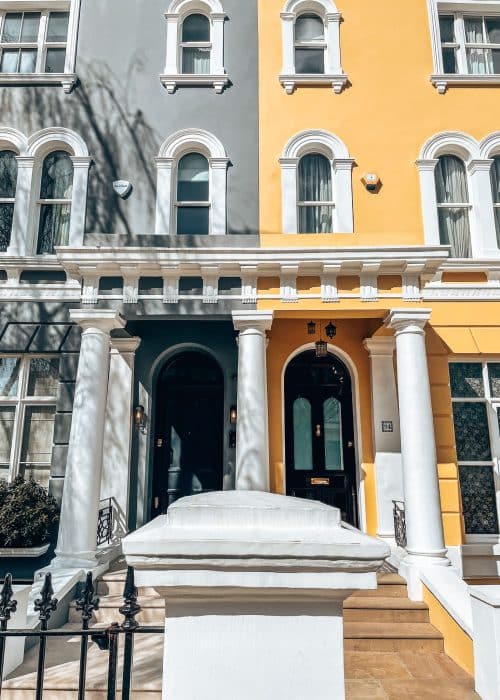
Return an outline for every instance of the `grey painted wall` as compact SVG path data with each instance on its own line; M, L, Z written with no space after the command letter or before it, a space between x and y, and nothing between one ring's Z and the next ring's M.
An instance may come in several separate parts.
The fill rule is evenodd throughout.
M225 24L225 67L233 84L218 96L211 87L182 88L170 96L160 83L159 75L164 69L166 46L166 21L163 15L168 5L167 0L82 0L77 60L77 72L81 82L71 95L64 95L61 87L9 87L0 89L1 123L30 134L39 129L51 126L67 126L82 135L95 162L90 173L86 231L90 233L120 233L128 236L154 232L156 173L154 160L161 144L168 135L182 128L195 127L210 131L221 140L231 161L228 171L228 234L258 233L258 183L257 0L224 0L223 5L228 17ZM120 200L112 191L112 182L118 178L131 180L135 189L127 201Z

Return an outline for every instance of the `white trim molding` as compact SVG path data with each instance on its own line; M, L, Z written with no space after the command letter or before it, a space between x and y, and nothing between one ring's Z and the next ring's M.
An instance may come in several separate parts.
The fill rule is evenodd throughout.
M336 94L340 94L348 82L348 77L343 71L341 63L340 30L341 16L333 0L287 0L281 15L283 55L283 64L279 79L287 94L292 94L297 86L304 85L330 85ZM325 69L323 74L300 74L296 72L295 63L295 24L298 17L305 13L312 13L318 15L323 21L325 29Z
M435 134L423 145L416 163L420 177L424 238L426 245L440 245L437 199L435 177L435 169L440 157L446 155L456 156L464 162L467 172L469 195L471 204L470 227L472 258L500 259L500 251L497 240L491 183L492 156L500 153L500 131L490 135L480 142L466 133L455 131L448 131Z
M165 15L167 24L166 59L164 71L160 76L161 82L169 94L173 94L179 86L211 86L219 95L230 82L224 67L224 29L226 14L219 0L172 0ZM200 13L207 17L210 24L210 70L208 74L188 74L182 72L182 57L181 40L183 23L187 16L194 13Z
M42 72L42 65L37 60L37 72L31 73L0 73L0 87L25 85L30 86L35 85L48 86L53 85L62 87L65 93L71 93L78 81L78 77L76 73L76 59L81 0L12 0L1 3L0 16L0 24L3 20L3 14L14 11L20 12L27 11L41 12L42 16L40 24L38 44L38 52L44 55L45 35L48 11L69 12L68 28L64 69L63 73L50 73Z
M221 142L217 137L206 131L194 128L181 130L169 136L160 147L159 154L156 160L157 172L157 193L155 234L175 234L176 226L176 220L174 203L177 178L177 167L180 159L188 153L193 152L203 154L209 161L210 205L209 233L213 235L224 235L226 231L226 191L227 171L229 159Z
M450 86L482 86L487 85L500 86L500 74L476 75L468 72L465 45L466 41L463 18L466 14L483 15L500 15L500 0L427 0L429 19L434 71L430 78L431 83L437 90L439 94L445 94ZM441 13L455 16L455 44L457 56L457 73L444 73L439 17Z
M352 233L354 229L352 189L352 169L355 161L350 157L346 145L335 135L325 131L317 130L308 130L297 134L290 139L283 150L280 162L282 173L282 221L284 233L294 234L298 232L297 192L298 178L298 165L301 157L310 153L319 153L325 156L330 161L332 169L332 180L335 205L333 212L333 232L338 233Z

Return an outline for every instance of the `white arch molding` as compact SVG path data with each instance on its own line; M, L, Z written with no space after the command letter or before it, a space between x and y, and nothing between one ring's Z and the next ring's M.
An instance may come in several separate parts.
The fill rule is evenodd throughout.
M159 155L156 160L157 174L157 189L155 234L166 235L175 234L176 213L174 208L177 166L183 155L193 152L200 153L208 159L209 167L210 196L211 200L209 233L213 235L224 235L226 231L226 224L227 170L229 162L225 149L219 139L211 133L204 130L192 128L180 130L167 138L160 147Z
M366 511L364 478L362 478L362 437L360 417L359 379L357 369L350 356L338 346L328 343L328 353L336 357L342 361L348 370L351 380L355 450L355 471L358 507L359 526L362 531L366 533ZM281 381L282 438L283 472L282 492L286 495L286 441L285 390L285 374L290 363L294 358L307 351L316 349L314 342L303 345L295 349L287 358L282 368Z
M297 203L298 181L298 165L301 157L309 153L320 153L330 160L332 170L332 182L335 205L333 212L333 233L352 233L354 229L352 187L352 171L354 164L354 159L350 157L347 147L339 137L327 131L314 129L298 133L291 138L284 147L280 161L282 176L282 217L283 233L294 234L298 233L298 212Z

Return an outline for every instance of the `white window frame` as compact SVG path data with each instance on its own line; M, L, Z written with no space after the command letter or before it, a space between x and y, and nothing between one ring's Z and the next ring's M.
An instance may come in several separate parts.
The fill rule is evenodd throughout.
M185 129L172 134L162 145L156 160L157 172L157 193L155 233L161 235L176 235L177 183L177 166L181 158L188 153L199 153L207 158L209 165L209 188L210 196L209 235L225 235L227 224L226 220L227 172L229 161L222 143L212 134L200 129Z
M57 354L43 354L1 353L0 358L20 359L20 365L18 393L16 397L6 397L0 396L0 407L11 406L15 407L14 416L14 424L10 456L9 482L13 481L19 474L19 469L26 412L27 407L48 407L56 409L57 399L57 388L54 396L28 396L27 391L30 360L35 359L60 359Z
M3 30L3 21L6 13L13 12L40 12L42 16L40 22L38 41L36 46L38 50L36 72L31 74L9 73L0 73L0 86L19 85L51 85L62 86L65 93L70 93L76 85L78 78L76 74L76 60L77 42L81 0L11 0L0 3L0 37ZM49 47L65 46L66 52L64 71L60 73L43 73L47 45L45 38L48 16L49 12L69 12L68 30L67 41L63 44L49 44Z
M282 173L282 219L283 233L290 234L298 234L298 164L302 156L313 153L320 153L329 159L332 167L332 189L334 201L332 216L333 229L331 233L353 233L354 228L353 213L352 184L352 171L355 160L350 157L346 146L338 137L328 132L317 130L311 130L298 133L288 142L283 151L280 161Z
M224 67L224 28L226 15L219 0L172 0L165 15L167 23L166 56L165 67L160 79L169 94L174 94L178 87L185 86L213 87L217 94L221 94L230 81ZM203 14L208 18L210 25L210 70L208 74L182 74L182 30L184 19L190 14Z
M278 79L285 90L286 94L293 94L297 86L304 85L331 86L336 94L341 93L348 81L348 76L344 73L341 63L340 28L341 16L333 0L288 0L281 13L283 60L283 65ZM298 17L305 14L316 14L323 20L325 28L325 70L323 74L297 74L295 68L295 23Z
M464 15L483 16L500 16L500 0L427 0L429 17L434 69L433 73L430 77L431 82L440 94L445 94L449 87L464 85L500 85L500 74L476 75L468 73L465 46L465 33L463 19ZM453 15L455 19L455 33L457 49L457 60L458 74L445 74L443 68L442 47L439 22L439 15ZM489 48L497 45L488 45Z
M460 357L455 357L449 360L449 365L460 363L471 363L481 365L482 369L482 377L485 393L484 397L472 397L466 398L454 397L450 394L452 403L482 403L486 405L486 409L492 459L488 461L458 461L457 455L457 465L470 467L481 466L490 466L493 471L493 479L496 496L497 516L500 529L500 434L496 410L500 410L500 397L491 397L491 392L487 368L488 364L500 363L500 358L489 358L485 361L473 356ZM466 534L466 543L500 542L500 532L496 534Z
M464 132L449 132L437 133L425 143L416 162L420 178L423 223L425 244L431 246L441 246L438 216L438 206L435 179L435 170L439 157L445 155L453 155L461 159L466 167L468 183L470 214L471 259L500 259L500 251L497 241L490 176L492 164L491 153L500 153L500 132L492 134L480 142Z

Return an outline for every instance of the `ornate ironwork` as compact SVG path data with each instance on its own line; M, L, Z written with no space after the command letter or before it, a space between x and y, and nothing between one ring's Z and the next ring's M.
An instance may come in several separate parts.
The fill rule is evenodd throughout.
M75 604L76 610L81 613L83 629L88 629L88 623L92 618L93 612L99 609L99 598L94 595L94 587L93 583L92 572L88 572L86 578L85 586L81 592L81 595L76 599Z
M407 544L406 526L405 507L404 501L393 501L393 506L394 528L396 544L402 548L406 548Z
M9 572L5 577L5 579L0 594L0 629L4 631L7 627L7 624L11 617L11 614L15 613L17 608L17 601L13 599L12 576Z
M138 592L134 580L134 569L128 566L124 590L124 605L119 608L119 612L125 617L125 621L122 624L122 629L127 631L135 629L139 624L135 619L136 615L140 612L141 608L137 603Z
M112 498L102 500L100 504L107 504L100 507L98 515L97 538L96 540L97 546L110 543L112 538L113 522L113 511Z
M35 612L39 612L39 618L42 630L46 630L51 614L57 609L58 601L54 596L54 592L52 584L52 578L51 573L46 573L45 576L44 583L40 592L40 597L35 600L34 605Z

